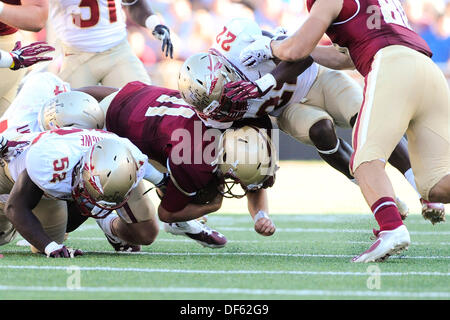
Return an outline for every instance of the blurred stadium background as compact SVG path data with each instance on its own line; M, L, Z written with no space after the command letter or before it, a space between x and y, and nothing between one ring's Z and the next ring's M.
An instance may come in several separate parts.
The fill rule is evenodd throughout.
M233 18L240 17L255 19L264 30L272 31L280 25L290 33L295 31L302 23L308 14L303 0L160 0L151 1L152 9L159 14L166 25L170 28L175 51L173 60L165 58L161 53L160 42L155 40L149 31L140 27L128 19L128 39L135 53L144 63L152 79L153 84L176 89L178 71L184 60L192 54L208 50L212 46L212 41L227 21ZM270 190L270 213L369 213L369 209L363 199L358 187L320 160L314 148L298 143L281 132L280 137L280 158L283 162L277 176L275 187ZM412 27L428 42L434 54L433 60L440 65L450 84L450 0L404 0L402 1ZM389 166L388 171L391 177L398 196L408 203L412 213L420 213L420 207L417 195L401 175ZM246 200L232 201L226 199L220 212L235 213L247 213ZM26 41L45 40L54 45L51 26L49 26L37 34L24 32ZM339 136L351 142L351 129L338 129ZM49 67L55 71L59 68L60 62L57 54L55 60ZM362 79L357 72L349 73L362 84ZM323 38L322 44L330 44L329 39ZM305 162L292 160L310 160ZM155 197L155 204L160 201Z

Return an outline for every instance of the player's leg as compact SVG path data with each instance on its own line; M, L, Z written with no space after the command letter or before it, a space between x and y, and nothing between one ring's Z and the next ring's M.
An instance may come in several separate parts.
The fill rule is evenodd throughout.
M72 88L80 88L86 86L94 86L99 84L101 78L99 72L100 67L96 59L99 54L93 53L81 52L75 49L68 47L63 47L63 53L64 55L62 65L58 75L62 80L68 82Z
M383 49L376 55L371 71L366 80L364 102L354 129L353 142L355 152L351 162L351 167L367 202L371 208L380 227L380 232L377 233L378 239L368 250L359 256L354 258L355 262L381 261L393 254L408 247L410 242L408 231L401 221L400 215L394 201L395 195L392 185L385 171L385 163L406 131L416 113L418 102L421 98L417 94L417 87L423 79L417 70L415 58L405 55L401 47L394 46Z
M7 202L9 194L13 186L12 180L10 179L5 171L5 166L0 166L0 246L8 243L14 239L17 234L16 230L12 224L6 216L3 210L6 202Z
M101 60L108 60L109 67L104 74L101 83L105 86L120 88L132 81L140 81L147 84L151 84L151 80L145 67L133 52L127 41L125 41L117 46L101 54Z
M16 95L21 80L27 71L23 69L14 71L3 67L0 71L0 116L3 114L12 102ZM20 39L17 33L16 34L4 36L0 36L0 49L9 52L14 48L16 41Z
M427 80L417 85L416 91L422 94L419 101L420 105L413 121L407 133L412 166L415 173L418 190L426 200L450 203L450 134L449 130L450 116L450 95L447 82L440 69L428 59L424 59L422 55L417 55L417 64L422 70L421 78ZM444 216L430 216L432 222L444 221Z
M280 129L302 143L315 146L321 158L334 168L338 170L350 179L354 178L349 174L349 161L351 154L350 148L346 142L336 136L333 120L330 115L323 110L317 107L304 104L291 104L284 109L282 114L277 118L277 122Z

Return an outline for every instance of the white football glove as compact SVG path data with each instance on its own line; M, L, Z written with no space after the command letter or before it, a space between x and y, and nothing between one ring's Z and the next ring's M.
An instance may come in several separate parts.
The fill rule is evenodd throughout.
M270 45L272 39L268 37L262 36L243 49L240 55L240 60L243 65L247 67L254 67L260 63L267 60L274 58L272 52Z

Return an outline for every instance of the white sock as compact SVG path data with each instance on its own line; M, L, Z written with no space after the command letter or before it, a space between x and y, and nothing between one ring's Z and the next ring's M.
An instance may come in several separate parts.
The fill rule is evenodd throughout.
M96 221L99 226L103 231L105 233L110 236L117 238L112 232L111 227L112 221L117 218L118 218L118 215L114 212L110 214L105 218L103 219L96 219Z

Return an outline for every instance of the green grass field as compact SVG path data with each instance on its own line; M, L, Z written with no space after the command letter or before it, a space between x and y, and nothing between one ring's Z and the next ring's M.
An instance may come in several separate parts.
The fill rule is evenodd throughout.
M401 256L392 257L384 263L374 264L355 264L350 262L351 258L365 250L372 242L370 238L372 228L377 226L370 214L272 215L278 231L271 239L260 236L253 231L249 215L211 214L208 224L224 233L230 242L224 249L203 248L193 241L183 237L169 235L162 230L156 242L136 254L115 254L94 221L90 220L70 235L67 245L82 249L87 253L82 257L70 260L48 259L43 256L31 254L27 248L15 246L16 241L0 248L4 257L0 259L0 300L9 299L232 299L260 300L274 299L450 299L450 227L448 223L433 226L417 214L412 214L407 220L412 242L410 249Z

